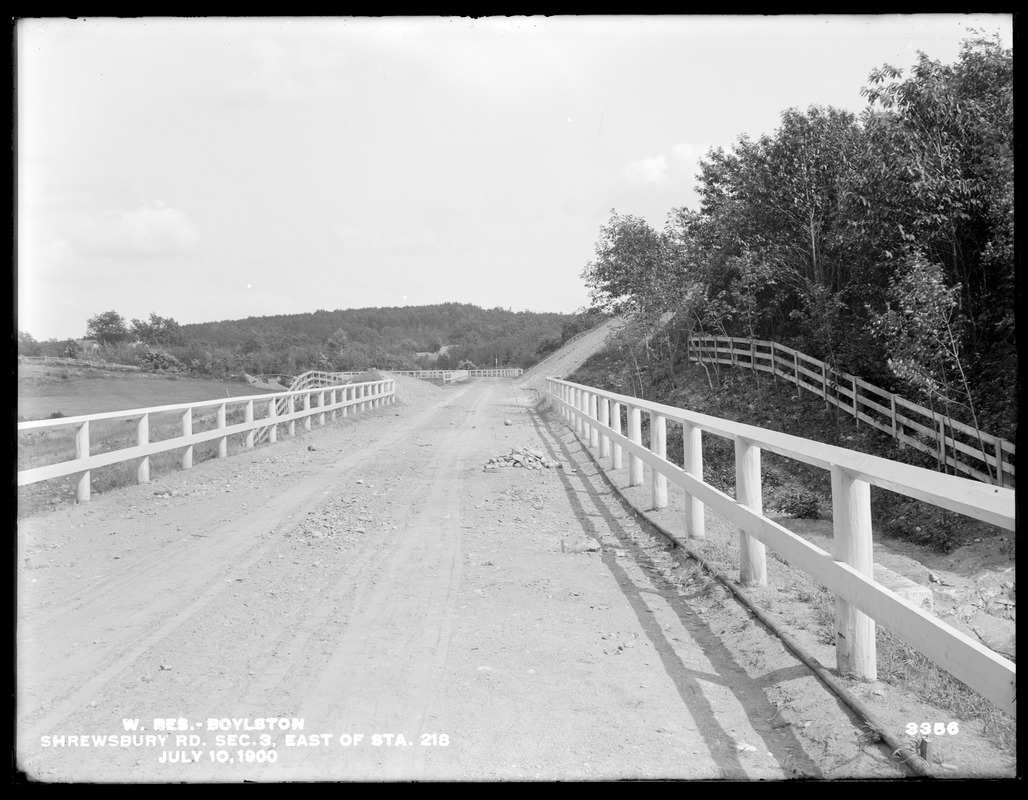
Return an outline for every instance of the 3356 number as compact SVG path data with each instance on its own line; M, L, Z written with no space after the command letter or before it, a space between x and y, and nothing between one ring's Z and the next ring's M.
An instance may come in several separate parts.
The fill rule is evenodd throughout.
M907 723L905 731L907 736L913 736L919 734L924 736L933 735L937 736L950 735L955 735L959 733L959 724L955 721L946 722L937 722L933 723L927 722L920 723L912 722Z

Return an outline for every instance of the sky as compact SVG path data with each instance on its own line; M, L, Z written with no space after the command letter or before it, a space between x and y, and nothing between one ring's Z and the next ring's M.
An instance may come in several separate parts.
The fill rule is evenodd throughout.
M462 302L490 308L571 313L589 303L581 275L612 212L640 216L659 229L674 207L697 208L697 163L712 148L730 148L743 135L773 134L785 109L828 105L860 113L869 71L887 62L907 72L921 50L933 59L952 64L973 28L1013 45L1011 15L934 15L430 18L148 18L20 19L16 29L17 327L40 340L84 337L89 318L113 309L128 321L155 314L188 323L338 309Z

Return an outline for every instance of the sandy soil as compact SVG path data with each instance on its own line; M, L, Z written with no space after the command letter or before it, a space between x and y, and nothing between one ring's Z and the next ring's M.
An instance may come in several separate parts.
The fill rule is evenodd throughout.
M668 549L606 487L571 433L531 409L533 395L502 379L442 388L407 379L397 382L402 403L242 454L22 521L18 539L18 628L17 765L31 780L111 782L682 778L902 777L904 772L817 680L703 574L677 564ZM526 445L561 463L560 469L484 471L488 459Z

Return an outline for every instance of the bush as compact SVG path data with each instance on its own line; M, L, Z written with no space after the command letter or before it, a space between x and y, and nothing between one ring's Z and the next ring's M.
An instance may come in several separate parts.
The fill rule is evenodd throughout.
M782 512L794 517L804 519L820 519L820 497L815 493L806 489L795 487L783 488L778 494L777 501L779 507Z

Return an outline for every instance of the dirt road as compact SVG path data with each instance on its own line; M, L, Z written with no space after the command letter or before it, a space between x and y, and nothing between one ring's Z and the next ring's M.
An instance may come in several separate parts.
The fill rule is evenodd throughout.
M754 626L740 610L703 615L712 602L702 580L685 587L666 582L656 556L664 549L598 484L569 433L549 427L508 380L434 389L421 399L341 421L285 441L23 521L18 534L18 766L35 780L120 782L598 778L751 778L903 774L878 748L864 746L849 714L773 639L766 637L758 670L737 650L725 643L727 626ZM561 462L561 469L484 471L488 458L530 446ZM801 709L816 709L819 737L813 736Z

